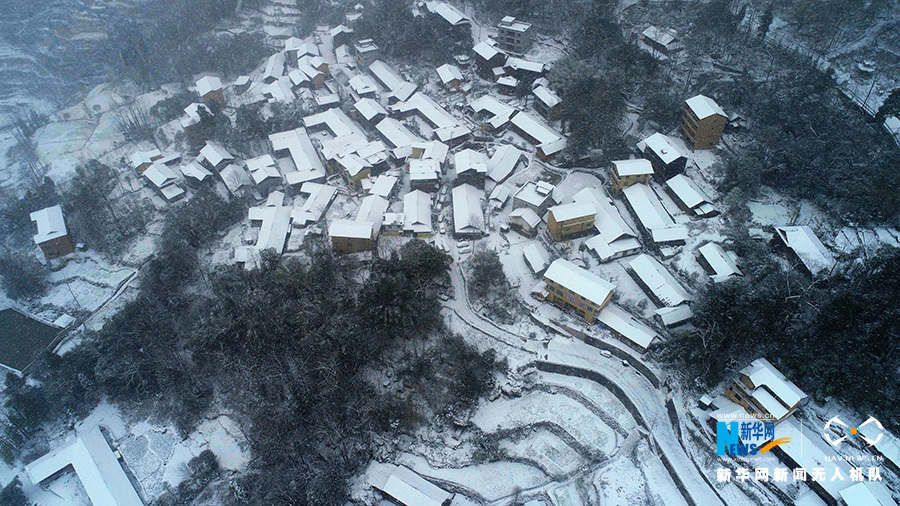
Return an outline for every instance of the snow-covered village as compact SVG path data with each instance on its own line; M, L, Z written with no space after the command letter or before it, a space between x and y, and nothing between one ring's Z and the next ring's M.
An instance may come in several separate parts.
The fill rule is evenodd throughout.
M894 1L810 0L558 0L513 2L494 0L157 0L36 2L9 0L0 30L0 418L0 504L14 506L336 505L455 506L731 505L896 506L900 500L900 314L900 6Z

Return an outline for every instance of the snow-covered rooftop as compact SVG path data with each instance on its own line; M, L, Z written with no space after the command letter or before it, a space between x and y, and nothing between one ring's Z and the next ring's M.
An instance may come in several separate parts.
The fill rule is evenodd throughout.
M685 304L682 304L674 307L665 307L657 309L655 313L664 326L668 327L688 320L693 317L693 313L689 305Z
M414 134L400 122L393 118L387 117L380 121L376 126L376 128L390 145L396 148L408 147L417 142L424 142L421 138Z
M711 203L711 199L696 185L692 179L683 174L679 174L666 181L666 184L669 188L682 203L689 208L693 209L705 203Z
M505 63L504 67L512 70L528 72L539 74L544 72L545 68L544 63L532 61L517 57L509 57Z
M688 236L688 230L682 225L677 225L674 220L668 213L651 187L645 184L634 184L624 189L623 193L635 215L642 225L648 231L655 242L667 242L679 240L685 240Z
M700 120L713 115L718 115L727 118L727 116L720 106L712 99L706 96L700 94L685 100L686 104L694 114Z
M484 217L481 202L483 195L482 191L471 185L467 184L463 184L452 189L452 199L454 226L456 234L465 234L480 233L484 232Z
M691 297L678 281L669 273L667 269L654 258L646 254L641 254L630 261L629 265L631 269L660 302L668 306L676 306L692 299Z
M41 244L56 238L62 237L67 235L67 230L61 206L56 205L30 213L30 220L36 224L37 232L34 236L34 240L36 244Z
M448 64L444 64L436 69L439 77L444 85L450 84L454 80L463 81L463 76L459 68L454 65Z
M815 234L810 227L805 226L795 226L777 227L776 232L786 246L792 249L809 271L814 275L832 269L836 262L833 256Z
M553 200L553 191L555 187L551 184L540 181L528 181L515 193L515 199L519 200L534 207L542 207Z
M274 158L269 153L261 156L246 160L246 166L255 184L259 185L271 179L280 180L281 176L277 168Z
M547 86L540 86L535 88L533 92L536 98L547 108L553 108L561 103L560 97Z
M196 87L198 95L202 97L210 93L222 90L223 87L220 79L213 76L205 76L196 82Z
M631 314L614 304L608 304L597 316L598 321L634 343L642 350L646 349L659 336L653 329L640 322Z
M487 156L483 153L468 148L457 152L454 156L454 165L457 175L463 174L468 172L472 172L483 175L487 173L488 167L488 163Z
M293 221L295 226L304 226L310 223L318 221L326 211L338 190L336 187L312 182L306 182L301 185L300 193L309 195L300 209L295 209L292 215Z
M565 137L530 114L523 112L519 112L511 118L512 124L523 132L537 143L537 147L541 148L545 155L550 156L560 151L565 148Z
M510 212L510 219L516 218L520 219L533 229L537 227L541 222L541 218L535 211L528 207L520 207Z
M672 143L668 136L658 132L646 138L638 144L639 148L643 151L645 147L656 154L664 164L669 164L683 156L677 148Z
M376 84L372 77L365 74L358 74L350 79L348 83L351 88L360 96L372 93L377 93L378 89Z
M153 149L145 151L140 151L136 152L131 155L131 159L133 168L137 168L142 165L151 163L156 160L162 157L162 154L159 149Z
M165 165L154 163L144 171L143 176L149 180L156 188L161 189L175 183L178 179L177 174Z
M366 121L370 121L379 115L387 116L387 112L382 105L373 99L369 98L363 98L355 103L354 107L358 112Z
M375 462L371 465L368 471L370 485L386 494L404 506L442 506L453 495L426 480L406 467L379 463Z
M545 279L556 283L574 293L581 296L597 305L602 305L615 289L615 285L565 259L557 259L550 266L544 274Z
M484 95L469 102L470 108L477 113L488 112L493 116L488 121L492 128L499 129L506 125L517 111L514 107L510 106L490 95Z
M212 167L218 167L223 163L231 162L235 159L222 144L214 141L207 141L205 145L199 152L199 157L211 164Z
M505 52L491 43L488 39L480 42L473 47L473 51L480 57L486 60L490 60L499 54L505 54Z
M441 1L426 1L425 4L427 9L431 12L440 16L448 23L453 26L457 26L470 23L470 19L458 9L452 5Z
M710 242L698 248L698 251L715 273L712 277L714 281L718 282L726 280L734 276L740 276L742 274L733 257L718 244Z
M260 251L270 249L279 255L283 252L285 243L291 227L291 223L293 208L286 206L261 206L257 207L251 207L248 212L249 221L257 221L261 222L261 226L255 248Z
M302 176L302 180L307 180L325 177L326 171L322 162L305 129L299 128L269 135L269 139L274 152L278 155L283 152L287 151L297 172L285 174L289 184L295 184L296 180L292 175Z
M767 400L767 395L773 395L784 408L784 412L806 398L806 394L799 389L794 383L790 381L765 358L758 358L745 368L741 370L740 374L747 376L753 386L752 397Z
M507 144L499 147L490 158L487 163L488 170L487 177L497 183L501 183L507 179L513 172L523 158L527 159L526 153L511 145Z
M330 223L329 230L329 237L353 238L360 239L370 239L374 238L376 231L376 223L372 222L349 220L334 220Z
M387 174L380 174L375 180L372 186L369 190L369 194L380 196L384 198L388 198L392 192L398 181L398 177Z
M404 231L416 233L430 233L433 231L432 226L431 207L431 196L428 194L419 190L415 190L406 194L403 199Z
M380 83L389 90L394 97L401 101L408 100L415 92L417 86L407 81L400 76L392 66L380 60L376 60L369 65L369 70Z
M143 503L102 433L98 425L89 430L79 433L78 436L24 467L29 478L36 485L68 466L73 467L93 505L114 506L143 506Z
M643 159L633 159L629 160L617 160L612 162L614 170L618 176L652 175L654 171L652 165L649 160Z
M549 208L548 210L553 216L556 222L562 222L580 218L585 218L596 214L595 208L592 204L585 202L575 202L572 203L554 206Z
M338 137L354 133L360 135L364 135L363 131L339 108L333 108L323 112L304 117L303 122L306 128L314 128L323 125L335 136Z
M540 243L535 241L523 248L523 252L526 262L533 273L537 274L546 269L550 262L550 254Z
M368 195L362 199L355 221L374 222L379 228L383 219L383 215L387 211L389 204L388 200L382 197L374 195Z

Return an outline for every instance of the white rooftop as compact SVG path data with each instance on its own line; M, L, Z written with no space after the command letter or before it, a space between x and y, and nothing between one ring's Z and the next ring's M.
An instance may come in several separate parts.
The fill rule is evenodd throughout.
M541 207L552 200L554 186L544 182L527 181L515 194L515 198L535 207Z
M253 184L252 180L244 168L234 163L228 165L220 172L220 176L227 188L231 193L235 193L245 186L250 186Z
M670 139L666 135L657 132L642 141L638 144L644 146L653 152L667 165L673 162L682 156L676 147L672 144Z
M470 22L469 18L458 9L452 5L441 1L425 1L426 8L431 12L440 16L451 25L456 26L467 24Z
M506 144L499 147L487 162L488 172L487 176L492 180L498 183L505 181L514 171L523 158L527 159L527 154L512 145Z
M74 469L90 500L96 506L142 506L144 505L102 433L98 425L90 430L79 432L78 436L24 467L31 482L38 484L70 465Z
M357 213L356 221L373 222L380 226L384 214L387 210L389 203L387 199L374 195L368 195L362 199L361 204Z
M339 108L333 108L323 112L304 117L303 122L306 128L314 128L323 125L336 137L352 134L364 135L361 129Z
M174 183L179 179L176 173L166 166L158 163L154 163L147 168L143 174L156 188L161 189L166 187Z
M527 225L533 229L537 227L541 222L541 218L535 211L528 207L521 207L510 212L510 219L517 218L523 220Z
M499 54L504 54L506 53L489 42L490 41L485 40L480 42L473 47L473 50L477 55L486 60L490 60L494 57Z
M203 182L207 177L211 177L212 173L208 170L196 160L194 160L179 168L185 177L190 177Z
M199 153L199 158L205 160L211 164L214 168L219 166L220 164L234 160L234 158L222 144L214 141L207 141L205 145Z
M481 206L481 202L483 195L482 191L469 184L463 184L452 189L452 199L454 226L456 234L463 234L480 233L484 231L484 214Z
M535 88L533 92L536 98L547 108L553 108L561 103L560 97L547 86L540 86Z
M404 231L416 233L431 233L433 230L432 226L431 205L431 196L428 194L419 190L415 190L406 194L403 199Z
M334 220L330 223L329 230L329 237L353 238L364 239L373 239L376 232L376 223L372 222L349 220Z
M276 155L287 150L296 171L307 180L326 176L325 168L305 129L300 128L276 133L269 135L269 140ZM286 177L292 185L292 176L289 172Z
M788 226L775 228L777 233L786 246L793 250L811 273L815 275L832 269L836 262L832 255L818 238L809 226Z
M615 172L620 176L652 175L654 171L651 162L645 159L632 159L630 160L618 160L612 162Z
M535 73L540 74L546 69L543 63L528 60L516 57L509 57L505 63L504 67L515 70Z
M683 174L679 174L666 181L666 184L684 205L692 209L706 203L710 203L711 199L696 185L692 179Z
M610 242L618 240L624 237L635 237L636 235L629 225L625 222L618 210L603 190L595 187L586 187L576 193L573 197L575 202L583 202L592 204L596 210L595 221L595 227L602 236L605 241Z
M691 297L677 280L669 273L667 269L654 258L646 254L641 254L630 261L629 266L642 282L662 304L674 307L691 300Z
M615 288L613 284L565 259L557 259L550 266L543 276L547 279L554 282L598 305L602 305L610 295Z
M355 103L354 107L365 120L369 121L379 115L387 116L387 112L382 105L373 99L369 98L363 98Z
M603 324L631 341L643 350L647 349L653 341L659 336L653 329L637 320L634 316L623 309L613 304L609 304L597 315L597 319Z
M277 206L269 206L251 207L248 212L250 221L261 221L261 226L255 248L260 251L270 249L279 255L283 252L285 243L291 228L291 223L293 208L288 206Z
M505 103L490 95L484 95L469 102L469 105L476 113L489 112L492 116L488 121L492 128L497 129L501 128L509 122L513 114L517 112L515 108Z
M300 192L309 195L300 209L295 209L292 215L294 226L302 227L308 224L319 220L327 209L337 192L337 188L332 186L311 182L304 182L301 187Z
M634 184L623 189L623 193L638 219L645 228L650 229L663 228L675 225L675 222L662 205L658 198L650 186L643 184Z
M558 222L568 221L574 219L583 218L595 215L596 211L595 207L589 203L584 202L584 203L576 202L572 203L554 206L549 208L548 211L553 214L554 219Z
M686 104L697 117L700 120L713 115L718 115L727 118L727 116L720 106L712 99L701 94L690 98L685 101Z
M444 64L436 69L437 72L443 84L446 85L450 83L454 80L463 81L463 76L459 68L454 65Z
M370 484L405 506L441 506L451 498L452 494L441 489L407 468L403 466L397 466L390 464L383 464L375 462L368 471Z
M538 147L548 156L556 153L565 148L565 137L533 116L525 112L520 112L512 116L511 123L536 141Z
M37 232L34 236L34 240L36 244L41 244L56 238L62 237L67 235L67 230L61 206L56 205L30 213L30 220L36 224Z
M222 90L223 86L219 78L212 76L206 76L197 81L196 86L199 96L203 97L209 93Z
M387 141L391 145L395 148L407 147L417 142L424 142L421 138L414 134L400 122L393 118L387 117L380 121L375 127Z
M657 309L655 313L660 319L665 327L678 324L692 318L693 313L689 305L685 304L682 304L675 307L665 307Z
M378 89L376 84L372 77L365 74L358 74L350 79L348 83L351 88L359 95L363 95L371 93L377 93Z
M786 408L791 408L807 396L794 383L790 381L765 358L760 358L755 360L748 366L739 372L747 376L754 388L751 394L754 398L766 399L765 395L772 395Z
M523 248L523 254L528 265L532 272L536 274L541 272L546 269L550 262L550 254L540 243L535 241Z
M375 179L373 184L369 191L370 194L380 196L387 199L389 197L398 181L398 177L386 174L381 174Z
M142 151L136 152L131 155L131 159L133 168L136 168L144 164L148 164L162 157L162 154L159 149L153 149L146 151Z
M483 153L468 148L457 152L454 156L454 165L457 175L468 172L472 172L483 175L487 173L488 168L487 156Z
M380 60L376 60L369 65L369 70L381 84L390 90L391 94L401 101L407 100L415 91L417 87L415 84L409 82L402 78L392 66Z
M718 244L710 242L698 248L698 251L703 257L715 273L712 277L715 282L723 281L733 276L738 276L742 274L735 261L729 253L728 253Z

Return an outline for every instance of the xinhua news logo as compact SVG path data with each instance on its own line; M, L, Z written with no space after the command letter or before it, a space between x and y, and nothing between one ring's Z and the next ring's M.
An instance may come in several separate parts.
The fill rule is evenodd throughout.
M723 456L727 455L736 456L752 456L766 453L776 446L790 442L790 438L775 439L775 422L754 420L721 421L717 422L716 436L717 440L717 455Z

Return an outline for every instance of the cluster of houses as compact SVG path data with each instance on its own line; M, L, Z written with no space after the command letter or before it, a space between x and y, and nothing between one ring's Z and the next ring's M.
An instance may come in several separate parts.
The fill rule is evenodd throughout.
M485 121L494 135L510 128L536 147L538 157L547 159L563 151L565 137L533 113L517 109L489 95L467 100L466 117L458 117L380 57L380 50L373 40L353 40L353 29L343 25L318 32L319 44L294 38L286 39L284 48L267 59L261 77L240 76L231 86L224 86L219 78L207 76L196 82L197 101L187 108L181 122L187 141L200 150L195 159L182 161L180 156L164 155L156 149L133 153L133 167L167 203L184 198L186 190L219 180L234 195L251 196L262 203L247 212L252 225L259 225L258 233L235 251L235 260L251 265L263 249L282 253L299 247L299 240L291 240L292 232L319 223L340 189L333 176L339 175L348 190L362 196L362 205L355 219L335 219L327 225L327 234L336 253L355 253L375 249L380 234L427 237L435 233L435 217L448 197L452 200L452 231L457 238L478 237L485 233L485 202L501 206L509 197L510 189L501 186L486 199L485 180L500 184L530 157L512 144L499 146L490 153L460 146L472 139L479 123ZM268 151L246 159L235 155L224 144L199 138L199 126L207 115L225 114L229 104L292 102L296 100L314 103L318 112L305 116L297 128L269 135ZM472 51L482 67L480 48L486 43L497 51L491 62L499 62L499 69L534 84L537 112L552 119L561 103L543 76L544 66L519 57L530 45L529 24L505 17L498 28L498 40L480 43ZM467 92L467 58L457 58L456 65L449 63L435 69L446 93ZM454 26L470 22L457 9L443 2L425 2L425 7ZM322 57L322 38L330 36L337 64ZM403 203L403 212L387 212L394 197ZM291 205L292 195L307 196L303 206ZM538 227L533 214L525 217L533 231ZM453 191L437 193L449 179ZM408 192L396 194L409 181Z
M730 422L743 419L757 419L775 424L775 438L789 438L789 443L772 447L772 453L790 470L802 468L807 471L805 482L808 488L796 500L796 504L819 504L857 506L897 506L884 482L867 474L868 480L856 481L850 479L853 462L838 452L835 446L827 443L818 431L803 430L801 422L792 416L806 401L808 396L765 358L758 358L742 369L719 396L704 395L699 402L700 408L704 410L711 438L715 438L717 422ZM876 442L871 445L849 443L859 451L869 452L880 459L869 464L857 461L862 466L870 465L885 466L897 473L900 462L900 442L891 434L874 423L858 427L858 432ZM851 435L851 428L837 425L824 431L835 439ZM813 479L812 472L816 469L824 471L824 479Z

